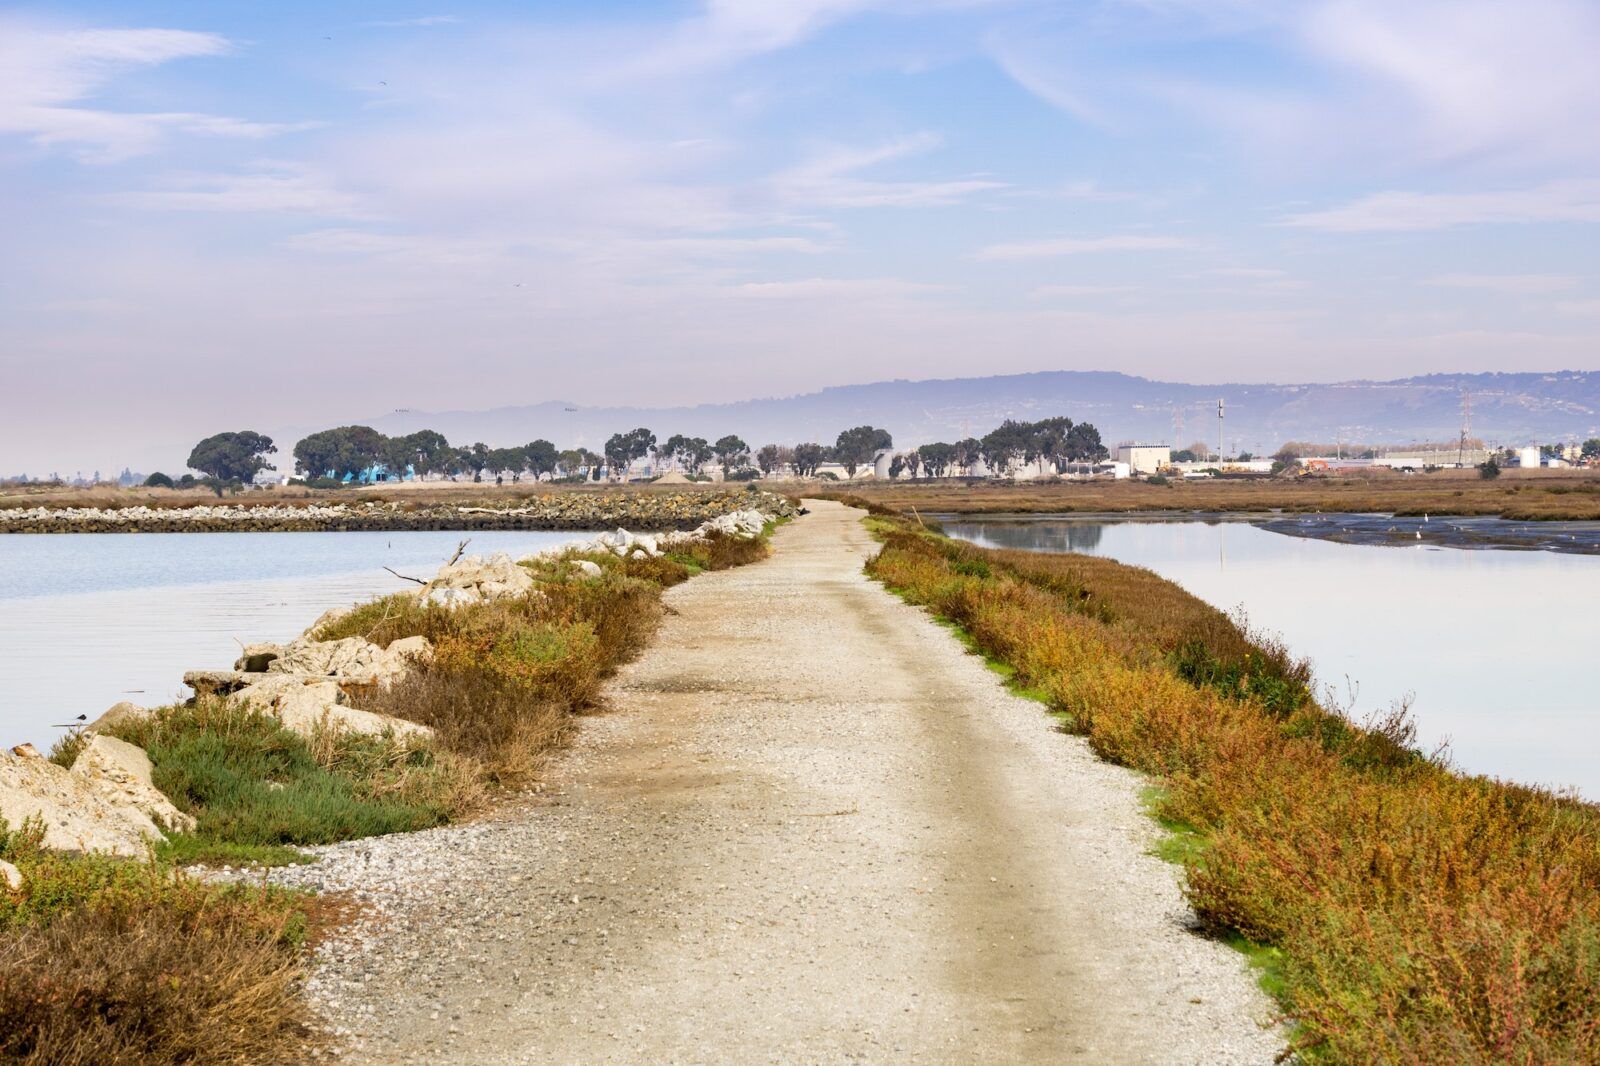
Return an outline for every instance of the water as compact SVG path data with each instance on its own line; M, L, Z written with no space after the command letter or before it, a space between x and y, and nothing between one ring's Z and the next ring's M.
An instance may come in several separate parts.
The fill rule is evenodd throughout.
M429 578L465 537L471 555L506 551L516 557L549 545L582 538L581 532L421 532L204 533L0 535L0 747L28 741L44 750L79 713L92 719L120 699L150 706L188 697L180 678L187 669L230 668L242 642L291 640L326 609L415 586L382 570L383 565L416 577Z
M1245 608L1252 626L1279 634L1296 654L1310 657L1320 680L1346 697L1354 690L1357 719L1410 694L1424 748L1448 738L1454 761L1464 770L1530 783L1578 787L1587 799L1600 799L1600 695L1593 652L1600 634L1600 557L1532 551L1355 545L1280 535L1245 521L1064 520L1060 519L943 519L946 532L984 546L1090 553L1149 568L1221 609Z

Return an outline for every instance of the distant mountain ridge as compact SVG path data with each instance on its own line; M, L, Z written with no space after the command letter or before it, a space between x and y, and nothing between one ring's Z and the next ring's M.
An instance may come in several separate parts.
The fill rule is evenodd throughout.
M1600 437L1600 372L1437 374L1390 381L1355 381L1327 384L1246 384L1198 385L1155 381L1108 371L1048 371L1013 375L844 385L796 396L681 407L586 407L556 400L477 411L398 412L369 422L390 434L433 428L455 443L482 441L501 447L546 437L562 447L582 445L597 450L611 434L643 425L663 439L677 432L711 439L734 432L754 446L810 440L831 443L840 430L866 422L889 429L900 447L983 434L1007 418L1035 419L1058 414L1097 425L1108 444L1135 439L1183 446L1195 440L1217 441L1216 401L1224 401L1226 448L1269 452L1288 439L1403 444L1413 440L1453 441L1460 432L1463 394L1470 397L1472 436L1507 445Z

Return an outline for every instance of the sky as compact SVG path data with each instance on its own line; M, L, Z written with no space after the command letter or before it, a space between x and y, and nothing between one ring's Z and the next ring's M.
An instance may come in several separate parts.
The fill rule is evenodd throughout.
M1439 371L1600 369L1600 2L1592 0L708 0L701 3L120 3L0 7L0 475L117 468L218 430L343 423L396 410L481 408L546 400L655 406L799 393L834 384L1054 369L1104 369L1187 382L1382 379Z

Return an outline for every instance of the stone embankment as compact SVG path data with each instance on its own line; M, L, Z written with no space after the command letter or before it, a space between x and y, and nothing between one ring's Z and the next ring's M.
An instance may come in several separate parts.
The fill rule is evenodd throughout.
M779 517L793 513L789 501L769 493L741 490L677 492L617 491L552 493L502 506L386 501L323 504L314 502L273 504L242 502L182 507L64 508L38 507L0 510L0 533L145 532L268 532L455 530L577 530L616 527L644 530L690 531L707 521L754 506Z
M68 768L44 757L28 743L0 753L0 820L14 829L31 820L43 824L45 848L140 858L168 832L193 828L194 822L153 785L150 757L141 748L108 734L118 725L150 716L154 711L123 701L87 725L79 737L82 743ZM419 724L352 707L352 694L393 683L434 652L426 636L402 638L382 647L359 636L325 641L318 634L353 607L328 611L292 642L245 644L232 670L194 670L183 676L198 698L217 698L275 716L290 730L308 737L342 730L387 737L400 746L431 743L433 731ZM763 496L771 511L730 510L704 521L692 530L635 534L624 529L548 548L527 559L600 554L657 556L675 546L716 535L757 536L789 506L784 500ZM451 560L429 581L402 594L451 608L500 598L539 595L531 571L501 552L486 559L475 556ZM576 558L570 572L576 580L599 575L601 568L590 559ZM0 863L0 879L13 890L21 873ZM727 494L724 503L748 503L749 494Z

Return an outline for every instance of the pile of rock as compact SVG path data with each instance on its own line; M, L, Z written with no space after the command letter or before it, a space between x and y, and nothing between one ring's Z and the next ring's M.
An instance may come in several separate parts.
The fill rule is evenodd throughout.
M715 535L752 539L762 534L768 524L783 516L783 513L745 509L717 516L702 523L692 530L676 530L658 534L634 534L623 528L587 540L558 545L529 558L545 557L568 554L612 554L622 558L635 556L656 557L675 547L694 542L704 541Z
M177 809L152 783L152 766L143 749L109 736L91 735L69 770L44 758L28 744L0 754L0 815L14 830L33 818L43 823L45 848L136 857L145 854L150 844L163 838L163 830L192 829L194 820Z
M529 499L495 500L489 506L392 500L328 503L313 502L236 503L166 507L41 507L0 509L0 532L104 532L502 530L581 530L620 526L652 530L688 530L704 522L754 505L773 515L789 515L793 508L786 498L763 492L719 490L660 491L620 489L552 492Z
M348 698L354 693L395 682L416 662L432 655L432 644L423 636L399 639L385 648L358 636L322 642L305 635L287 644L247 644L232 671L203 670L186 672L183 680L200 696L223 697L236 706L248 706L278 717L289 730L309 736L323 729L345 729L372 735L390 734L405 739L428 739L433 733L426 726L350 707ZM325 615L311 632L324 623Z

